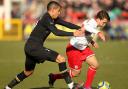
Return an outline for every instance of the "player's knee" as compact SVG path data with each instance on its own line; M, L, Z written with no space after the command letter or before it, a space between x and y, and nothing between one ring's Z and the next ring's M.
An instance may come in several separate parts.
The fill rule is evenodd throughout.
M65 62L66 62L66 60L63 56L59 55L58 56L56 62L60 63Z
M24 73L27 77L28 76L32 75L34 71L32 70L30 71L24 71Z
M71 77L76 77L80 75L81 70L70 70L69 72Z
M76 77L80 75L80 71L75 71L74 70L73 75Z
M100 65L99 64L98 62L95 67L97 68L95 69L98 69Z
M92 68L98 69L100 65L98 64L100 63L96 63L90 66L94 67Z

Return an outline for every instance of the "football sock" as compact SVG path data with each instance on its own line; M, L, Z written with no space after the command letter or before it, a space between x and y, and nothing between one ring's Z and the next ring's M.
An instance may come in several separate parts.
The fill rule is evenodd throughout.
M22 81L27 77L24 73L25 72L22 72L16 76L17 77L13 79L8 85L8 87L12 88L16 85L20 83Z
M64 79L63 74L59 73L60 74L53 74L53 78L54 80L59 79L63 79L63 77Z
M53 78L54 80L59 79L63 79L64 78L62 73L57 73L59 74L53 74ZM73 75L71 70L69 70L69 74L72 79L74 76L75 75Z
M59 63L59 69L63 76L63 77L68 85L69 88L71 89L73 87L73 83L69 74L67 70L66 63L67 62L62 62L64 63Z
M15 77L8 85L9 88L12 88L19 83L16 79Z
M92 82L96 73L96 69L91 67L89 67L88 70L87 75L87 79L84 85L84 87L91 87Z

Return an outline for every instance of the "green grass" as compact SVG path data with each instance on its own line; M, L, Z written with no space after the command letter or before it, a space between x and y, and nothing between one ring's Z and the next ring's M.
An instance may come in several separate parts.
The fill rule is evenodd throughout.
M128 41L108 41L110 42L103 43L99 42L100 49L95 49L96 56L100 63L100 67L97 73L93 83L93 86L96 87L98 82L105 80L109 82L111 85L111 89L128 89L127 86L128 88L127 80L128 82L128 69L127 71L128 65ZM17 73L21 72L24 68L25 57L24 54L24 42L0 42L0 89L4 89L2 88L13 78L14 78ZM35 70L34 74L17 86L13 89L50 89L46 87L48 87L48 82L47 84L48 79L47 75L51 72L58 72L58 67L56 63L46 62L43 64L41 64L37 65ZM45 45L47 47L53 49L57 51L66 57L65 54L65 48L68 41L66 40L62 40L64 41L57 40L59 41L47 41ZM74 78L74 81L84 81L86 76L85 74L87 70L87 64L85 63L84 62L82 72L79 78ZM53 89L66 89L67 86L63 80L58 80L55 84L55 88Z

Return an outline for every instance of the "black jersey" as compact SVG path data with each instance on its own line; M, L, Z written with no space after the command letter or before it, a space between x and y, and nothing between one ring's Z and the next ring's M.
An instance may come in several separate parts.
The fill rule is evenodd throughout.
M29 40L28 38L28 42L30 40L34 42L34 43L37 42L43 45L44 42L48 36L51 32L56 35L59 36L73 36L73 32L67 32L60 30L56 28L55 24L59 24L67 27L73 29L78 29L81 27L76 25L75 25L71 23L65 21L58 17L57 19L52 19L50 15L48 14L50 13L45 13L42 17L38 22L34 29L30 35Z

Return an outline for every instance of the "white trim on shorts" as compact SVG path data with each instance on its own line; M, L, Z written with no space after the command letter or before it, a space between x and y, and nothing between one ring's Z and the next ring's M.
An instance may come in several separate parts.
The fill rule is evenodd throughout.
M87 60L88 58L94 56L96 54L92 54L86 57Z

